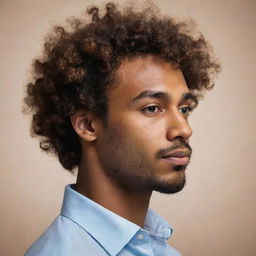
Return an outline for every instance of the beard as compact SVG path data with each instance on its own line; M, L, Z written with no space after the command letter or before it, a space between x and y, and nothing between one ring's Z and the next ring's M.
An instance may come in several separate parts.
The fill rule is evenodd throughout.
M128 190L138 191L156 191L162 193L169 194L173 194L178 192L182 190L186 183L186 177L184 171L187 168L184 166L179 166L181 165L173 167L175 168L175 172L179 172L180 173L173 178L168 178L164 179L155 175L153 170L149 175L142 176L137 173L135 168L131 169L121 168L116 168L116 167L108 169L108 175L118 183L122 186ZM141 171L142 166L140 165L139 171Z
M181 176L178 178L171 180L165 179L167 180L162 180L152 176L145 182L145 186L150 190L157 191L161 193L169 194L173 194L178 192L182 190L184 187L186 183L186 177L184 173L184 175L180 174ZM175 171L184 172L185 167L183 166L175 166L178 170Z
M133 142L125 136L119 135L117 131L111 129L106 135L106 139L103 144L99 146L100 150L99 159L103 168L107 175L126 190L139 191L157 191L161 193L171 194L176 193L182 190L186 183L185 170L187 166L185 165L173 165L168 172L167 178L158 174L158 169L157 164L161 158L161 154L166 152L169 150L174 150L177 148L182 148L186 147L192 150L187 143L179 141L171 148L158 150L150 162L150 156L145 151L143 146L138 143Z
M153 170L149 175L140 175L141 169L146 170L142 165L136 166L136 162L133 162L132 166L129 167L127 164L126 166L120 165L119 167L115 161L115 166L111 165L107 170L107 174L117 183L127 190L140 191L157 191L161 193L169 194L173 194L181 191L184 187L186 183L186 177L184 173L185 166L175 166L175 172L180 172L179 177L172 178L166 179L159 177L155 175Z

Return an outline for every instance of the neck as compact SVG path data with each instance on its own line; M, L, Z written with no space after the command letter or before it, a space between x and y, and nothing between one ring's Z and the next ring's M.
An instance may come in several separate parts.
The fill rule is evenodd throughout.
M75 186L75 190L89 198L102 206L119 215L136 224L141 227L143 227L145 218L149 205L150 199L152 192L150 191L140 191L132 189L127 188L127 186L123 186L107 175L98 162L95 158L95 154L87 152L86 156L83 156L79 168L78 173L77 182Z

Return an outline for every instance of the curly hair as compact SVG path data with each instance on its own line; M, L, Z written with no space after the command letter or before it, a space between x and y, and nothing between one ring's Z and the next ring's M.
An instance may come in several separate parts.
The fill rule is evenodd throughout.
M41 149L47 152L51 152L57 155L60 162L64 168L71 171L79 165L81 154L80 141L71 124L70 117L76 111L82 109L92 111L105 121L107 117L107 102L106 89L114 81L116 69L120 66L122 58L140 56L149 54L158 56L181 70L186 80L189 89L201 92L213 87L213 78L220 70L220 66L216 60L210 46L201 33L196 30L194 23L178 22L169 17L162 16L152 8L144 8L141 12L131 7L120 10L114 3L107 3L104 15L99 15L99 8L91 7L86 11L91 17L90 22L75 18L72 23L73 27L71 32L61 26L56 26L46 39L44 46L44 53L42 57L34 60L33 66L34 82L27 85L24 101L25 111L32 114L31 129L31 136L39 136Z

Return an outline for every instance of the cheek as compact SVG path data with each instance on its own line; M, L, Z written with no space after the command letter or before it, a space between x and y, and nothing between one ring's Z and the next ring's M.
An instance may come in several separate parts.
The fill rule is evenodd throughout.
M165 131L166 125L163 119L159 120L152 118L145 118L144 116L135 114L126 115L125 119L120 117L114 120L112 119L109 126L108 131L109 137L111 137L111 141L122 144L122 147L130 148L132 150L136 152L144 152L147 156L149 158L155 157L155 153L166 145L165 137ZM122 148L119 149L122 151Z
M108 136L108 143L111 149L111 151L115 151L115 154L119 155L121 157L128 159L136 158L136 155L140 155L140 157L148 153L147 144L146 142L148 141L146 136L145 135L142 131L138 131L138 128L134 126L124 123L119 122L119 123L115 125L113 124L110 128L109 126L107 138Z
M122 129L118 129L110 129L108 134L104 142L102 142L101 147L99 154L99 159L104 169L110 173L128 173L132 174L132 173L136 174L141 173L141 169L144 170L147 165L148 168L149 157L148 153L145 149L145 147L138 139L126 132Z
M153 154L165 145L165 134L163 125L156 125L156 124L152 122L152 124L144 124L139 126L135 126L133 125L129 130L129 138L139 145L142 149L143 150L147 151L149 154Z

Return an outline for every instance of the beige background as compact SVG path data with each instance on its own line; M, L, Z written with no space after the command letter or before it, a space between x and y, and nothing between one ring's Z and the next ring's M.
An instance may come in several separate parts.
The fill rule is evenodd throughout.
M197 20L201 30L211 42L223 66L223 70L216 82L215 90L209 92L191 117L191 122L194 132L191 141L194 151L191 164L187 171L188 183L184 190L177 194L170 196L155 193L150 206L167 219L174 226L174 234L170 241L184 256L256 256L256 226L255 222L256 208L256 172L255 168L256 150L256 106L255 102L256 88L255 82L256 68L256 0L250 0L155 0L164 13L180 17L191 17ZM76 178L60 167L55 158L40 152L37 140L30 138L28 117L21 114L21 101L25 84L28 78L31 59L40 53L43 36L54 22L63 24L65 19L71 15L81 15L86 5L94 1L78 0L46 0L42 1L22 0L0 0L0 83L1 149L0 196L1 203L0 218L0 256L21 255L57 215L60 208L65 184L74 182Z

